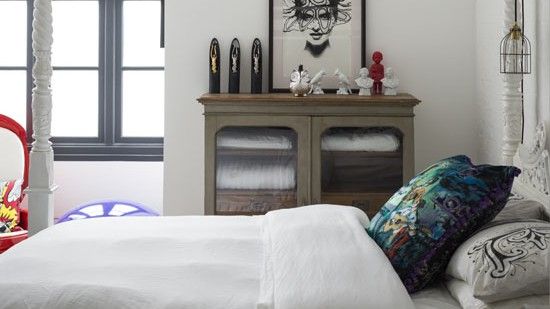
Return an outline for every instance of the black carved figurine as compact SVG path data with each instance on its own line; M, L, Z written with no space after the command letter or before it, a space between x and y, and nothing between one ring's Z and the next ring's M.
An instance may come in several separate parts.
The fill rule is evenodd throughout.
M262 92L262 73L263 69L262 60L262 48L260 40L256 38L253 43L252 47L251 58L251 93L257 94Z
M231 44L230 53L229 81L228 92L231 93L239 93L240 87L240 45L238 39L234 38Z
M219 58L220 50L219 41L215 38L211 41L209 53L209 89L210 93L220 93L220 56Z

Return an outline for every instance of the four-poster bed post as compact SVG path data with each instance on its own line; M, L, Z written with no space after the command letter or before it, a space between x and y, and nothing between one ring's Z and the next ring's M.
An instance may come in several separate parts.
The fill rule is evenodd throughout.
M53 164L54 160L53 151L50 140L51 136L51 121L52 97L50 84L52 75L51 56L51 48L53 40L52 17L52 5L51 0L34 0L32 42L33 54L35 58L32 73L34 84L32 99L33 141L30 157L29 187L27 191L29 199L29 235L33 235L53 224L53 193L56 188L54 183Z
M502 152L502 164L509 165L513 165L513 160L516 153L521 142L522 136L522 104L523 94L521 90L521 86L522 74L503 74L504 86L503 100L504 118L504 128ZM515 19L515 0L504 0L504 33L508 33L510 28L514 23Z

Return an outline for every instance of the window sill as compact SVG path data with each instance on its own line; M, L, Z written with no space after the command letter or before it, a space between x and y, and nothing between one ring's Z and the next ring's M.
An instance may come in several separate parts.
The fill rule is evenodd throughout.
M54 151L54 160L57 161L148 161L159 162L163 161L163 144L132 144L128 143L108 145L102 144L92 144L94 143L82 144L59 143L53 145Z

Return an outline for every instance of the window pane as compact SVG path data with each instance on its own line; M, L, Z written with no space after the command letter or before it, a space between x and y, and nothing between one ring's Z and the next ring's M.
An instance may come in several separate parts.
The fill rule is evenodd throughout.
M160 5L160 1L124 1L123 6L123 66L164 66L164 50L160 48L160 27L161 23L160 16L161 9Z
M26 71L0 71L0 85L2 85L2 91L0 91L0 113L12 118L24 127L26 123Z
M0 66L26 66L26 56L27 22L26 1L0 1L0 37L2 41L0 45Z
M98 56L99 10L97 1L53 1L53 36L54 40L52 48L52 62L54 66L98 66Z
M52 135L58 137L97 137L98 133L98 75L97 71L60 71L56 70L53 75L52 82L53 101L52 122Z
M123 137L162 137L164 130L164 71L124 71L123 73L122 132Z

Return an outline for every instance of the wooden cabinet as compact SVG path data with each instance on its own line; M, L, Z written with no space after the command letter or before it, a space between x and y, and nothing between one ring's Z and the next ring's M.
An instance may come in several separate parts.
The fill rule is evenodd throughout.
M294 97L289 94L205 94L197 100L204 105L205 125L205 214L242 215L262 214L270 210L322 203L352 205L361 208L371 217L400 186L414 175L414 141L413 108L420 102L410 95L362 97L354 95L348 96L327 95L302 97Z

